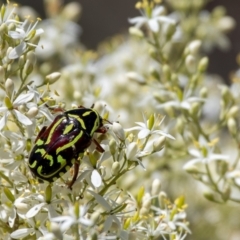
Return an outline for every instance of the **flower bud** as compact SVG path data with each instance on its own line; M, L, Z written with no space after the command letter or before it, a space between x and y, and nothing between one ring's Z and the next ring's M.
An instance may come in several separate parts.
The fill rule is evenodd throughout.
M12 79L8 78L5 83L5 88L6 92L9 97L10 99L14 90L14 83Z
M161 189L161 183L159 179L154 179L153 184L152 182L152 186L151 195L154 196L155 196L159 194Z
M46 186L45 195L45 202L49 204L50 202L51 204L52 194L52 188L50 184L48 184L47 188Z
M111 171L113 176L117 176L119 173L120 167L121 167L119 163L120 162L114 162L112 166L112 167Z
M229 132L234 136L236 136L237 132L237 126L236 122L234 118L230 118L227 120L227 124Z
M5 32L6 34L8 30L7 24L6 26L6 23L1 23L0 28L0 35L4 36Z
M124 222L123 229L128 229L130 226L131 222L131 218L127 218Z
M134 27L130 27L129 29L129 33L133 36L140 37L138 38L143 38L144 36L143 32L138 28Z
M146 83L144 77L138 73L136 72L128 72L126 75L127 79L133 81L134 81L140 84L144 84Z
M137 148L137 143L135 142L133 142L129 144L126 151L126 156L128 160L130 160L134 159L137 152L138 146Z
M81 7L80 3L76 2L71 2L67 4L64 8L62 12L62 15L67 19L71 21L78 21L79 18L81 14Z
M142 203L142 207L146 208L146 210L147 208L149 212L151 205L151 198L150 194L146 194L143 198Z
M139 188L141 189L138 190L137 196L137 200L136 198L138 204L140 205L141 202L145 192L145 188L143 186Z
M219 160L215 163L217 163L217 169L216 167L217 172L220 176L224 176L227 172L229 168L228 162L224 160Z
M148 209L144 207L143 206L140 210L140 215L143 216L147 216L149 213L149 209Z
M225 105L230 101L233 99L232 94L227 86L222 85L221 87L220 85L221 93L222 97L225 104Z
M61 77L61 74L59 72L56 72L52 73L46 76L45 81L45 83L53 84L54 83Z
M207 87L203 87L200 91L200 97L203 98L207 98L208 94L208 90Z
M116 152L116 141L113 139L111 139L109 143L109 148L111 155L113 155L114 156Z
M147 126L150 131L153 127L155 122L155 118L154 114L151 114L148 120L147 121Z
M39 112L37 107L34 107L30 108L26 114L26 116L30 118L31 119L35 117L38 113Z
M218 203L220 202L216 199L216 194L215 194L212 192L207 191L203 193L204 197L210 201Z
M30 152L32 148L31 140L29 139L27 139L26 144L26 148L27 152Z
M186 58L185 60L185 64L187 69L189 73L194 73L196 69L196 60L194 56L189 54Z
M209 60L207 57L203 57L200 61L198 65L198 71L202 73L204 73L206 70L208 66Z
M158 196L159 206L161 209L165 209L166 205L167 196L165 192L161 191L163 192L160 192Z
M20 69L24 68L25 63L26 61L24 56L20 56L18 61L18 65Z
M7 198L13 203L14 203L15 199L15 197L9 189L10 188L4 187L4 189L3 190Z
M200 49L202 42L199 40L195 40L191 42L188 47L190 53L195 56L196 55L197 55Z
M221 196L222 196L223 201L225 201L226 202L229 198L231 194L231 189L229 185L225 187L223 191Z
M12 102L11 102L10 98L6 96L4 99L4 101L6 106L9 110L13 110Z
M186 163L183 167L183 168L187 173L192 174L199 174L199 169L194 165L190 162L188 163Z
M125 139L125 133L121 125L117 122L113 122L113 124L112 129L116 136L120 141L124 141Z
M239 107L235 105L236 106L232 106L229 111L228 110L227 117L226 116L227 120L229 118L235 118L239 112Z
M153 142L153 149L152 153L157 152L163 149L165 144L166 137L164 136L160 136L158 139Z
M225 33L229 32L231 30L235 27L236 23L234 19L233 18L228 16L226 16L222 17L222 18L218 20L217 26L219 30Z
M2 83L5 78L5 71L3 66L0 66L0 81L2 81Z
M79 202L77 200L74 205L74 213L76 218L79 218L80 214Z
M168 42L172 37L173 35L176 31L176 27L175 23L171 23L169 24L168 25L166 31L166 38Z
M164 81L170 81L171 77L171 70L169 66L170 65L164 64L162 68L162 70Z
M36 56L34 52L30 51L29 53L28 51L26 58L27 56L27 60L29 60L31 64L32 62L33 66L36 62Z
M27 60L25 64L24 68L26 75L29 75L33 70L33 65L31 61Z
M198 114L200 109L200 103L199 102L196 102L192 103L191 107L189 111L189 112L191 115L192 116L196 118L197 116L198 118Z

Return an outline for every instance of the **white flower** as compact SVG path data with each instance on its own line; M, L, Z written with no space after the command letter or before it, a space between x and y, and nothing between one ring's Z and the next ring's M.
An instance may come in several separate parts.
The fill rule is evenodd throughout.
M21 228L12 232L10 236L15 239L21 239L27 237L28 235L32 235L36 234L36 239L37 239L46 233L47 233L47 230L45 226L44 227L46 219L46 214L42 214L41 216L37 217L33 220L34 219L26 219L27 225L30 227L26 228Z
M162 6L158 6L154 8L151 13L151 16L146 16L146 14L142 12L143 16L133 18L128 21L132 24L135 24L135 27L140 28L144 25L146 25L154 32L158 32L160 28L160 23L175 24L175 21L169 17L163 15L165 11L164 7Z
M144 157L148 155L150 155L151 152L144 151L140 151L140 149L138 149L137 143L133 142L129 144L126 149L126 156L129 161L134 161L138 162L139 165L143 167L144 170L146 170L142 162L142 157Z
M48 202L47 203L46 197L48 196L43 197L42 195L38 194L34 195L36 196L31 196L35 198L39 203L35 203L33 207L26 213L26 217L29 218L35 217L38 213L39 214L42 209L47 210L49 219L51 219L58 216L59 215L56 211L55 208L57 207L55 206L64 202L64 200L60 199L58 199L55 197ZM51 188L49 185L47 188ZM46 196L46 193L45 194Z
M5 11L1 11L0 16L0 25L2 25L4 23L8 25L11 23L20 23L20 22L13 19L11 18L14 18L15 8L8 4L7 6L3 6L2 5L2 9L4 7Z
M227 160L230 158L227 156L222 154L218 154L214 153L215 147L214 149L213 142L211 142L209 143L201 137L199 141L199 147L195 149L194 148L190 149L189 150L190 155L194 156L192 157L195 157L185 164L183 168L186 169L195 164L200 163L206 164L212 161L223 160Z
M25 94L22 94L17 97L13 102L12 105L12 109L10 109L6 106L0 107L0 113L3 113L3 115L0 121L0 131L6 125L8 116L13 113L18 120L18 121L25 125L31 125L32 123L32 121L27 117L19 111L17 109L19 106L28 102L34 97L33 93L29 93Z
M151 119L146 120L145 116L143 114L144 122L136 122L137 125L140 125L130 128L124 130L127 131L139 130L138 137L139 139L143 139L155 134L164 136L169 138L174 139L171 135L166 133L161 130L157 130L156 128L158 128L161 124L163 122L164 118L160 121L158 120L159 119L155 120L155 115L151 115L154 117L154 122L152 127L149 126L149 120Z
M38 23L38 21L37 20L35 24L32 24L27 18L25 21L21 23L18 27L16 27L15 31L10 31L8 32L9 36L13 39L20 40L20 44L11 50L8 56L9 59L15 59L21 56L26 50L28 45L36 47L36 45L29 42L28 42L33 36L37 36L43 33L43 29L36 29L35 31L35 28Z
M63 233L64 232L71 228L73 225L78 224L79 224L84 227L91 227L93 224L93 222L89 219L86 218L87 211L87 207L85 206L79 206L79 207L78 211L76 211L75 212L77 206L70 206L69 209L69 215L56 217L50 220L53 222L58 222L60 225L60 229ZM77 216L77 212L80 214Z

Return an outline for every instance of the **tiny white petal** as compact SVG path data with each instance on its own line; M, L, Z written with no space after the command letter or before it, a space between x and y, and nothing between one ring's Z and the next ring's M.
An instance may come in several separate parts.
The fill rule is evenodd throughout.
M126 156L128 160L131 160L135 158L136 157L137 149L137 144L134 142L133 142L129 144L126 151Z
M33 99L34 95L34 93L32 92L30 92L26 94L22 94L20 95L14 100L13 105L17 105L26 104L24 103L28 102Z
M34 232L34 229L32 228L21 228L23 229L19 229L13 232L12 232L10 236L15 239L20 239L25 237Z
M111 215L109 215L106 220L104 224L104 232L109 232L107 231L111 228L113 220L113 216Z
M83 225L88 226L92 226L93 224L93 222L91 220L83 218L81 218L77 221Z
M96 193L90 190L88 190L89 193L93 195L97 202L101 205L108 211L109 211L111 210L111 206L109 204L103 197Z
M64 232L68 230L75 222L75 219L71 217L69 217L69 219L63 223L62 224L60 228L62 232Z
M6 119L7 115L5 114L4 114L0 121L0 130L3 129L6 124Z
M10 214L8 221L9 222L9 226L12 228L15 222L16 216L16 210L17 209L13 208Z
M159 28L159 24L156 19L150 19L148 22L150 29L154 32L158 32Z
M32 121L27 117L23 114L16 110L13 110L16 115L18 120L23 124L26 125L31 125L32 123Z
M27 219L28 218L31 218L35 216L36 214L37 216L37 213L41 210L44 205L46 205L46 203L41 203L37 205L36 205L29 210L26 214Z
M16 47L11 50L8 56L9 59L15 59L19 57L23 54L26 49L26 45L28 45L24 42L21 43Z
M147 137L147 135L148 137L151 132L149 129L142 129L138 134L138 138L141 139L143 139Z
M101 186L102 182L102 180L101 176L97 170L95 168L92 172L91 177L91 181L92 183L96 188Z

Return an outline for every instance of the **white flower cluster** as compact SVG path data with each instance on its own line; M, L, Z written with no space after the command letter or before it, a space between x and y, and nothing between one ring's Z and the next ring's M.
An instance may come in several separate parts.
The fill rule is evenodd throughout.
M43 126L47 125L54 120L52 111L62 109L51 96L50 85L56 83L61 75L57 72L50 73L43 70L38 72L35 67L37 63L35 51L38 45L43 29L36 29L38 21L33 23L28 19L21 21L15 11L14 5L2 5L0 14L1 24L0 28L1 40L1 57L0 72L1 76L2 102L0 109L0 168L1 184L0 231L4 239L20 239L24 238L45 239L115 239L119 238L123 239L156 237L184 239L186 235L190 232L186 218L184 199L180 197L172 204L165 193L160 191L160 183L158 179L153 182L151 195L140 188L137 197L117 187L117 183L127 174L132 172L138 166L142 167L142 171L147 170L154 155L160 155L167 139L174 140L172 136L161 130L163 118L156 114L151 114L147 120L144 114L144 122L137 122L137 126L125 129L117 122L106 124L109 134L100 134L95 136L92 144L83 155L80 160L81 165L77 179L70 190L65 183L74 173L70 170L62 177L52 183L45 182L39 184L39 180L32 176L27 165L29 155L39 132ZM95 107L107 120L110 109L112 119L115 112L107 106L101 94L110 95L105 89L91 88L90 83L85 81L81 91L73 93L74 99L82 100L86 103L95 102ZM93 68L84 66L89 71L85 71L90 79L93 75ZM100 82L104 83L104 72L96 81L96 86ZM55 95L66 93L59 87L59 93L55 91ZM65 26L76 26L67 20ZM68 87L74 85L76 81L72 80ZM48 39L51 47L54 40ZM53 28L56 21L50 21ZM70 77L74 78L72 67ZM105 152L96 151L101 147ZM103 64L100 60L95 66ZM42 59L51 57L46 54ZM66 101L72 103L72 97ZM96 141L102 145L95 146ZM62 10L65 17L66 10Z

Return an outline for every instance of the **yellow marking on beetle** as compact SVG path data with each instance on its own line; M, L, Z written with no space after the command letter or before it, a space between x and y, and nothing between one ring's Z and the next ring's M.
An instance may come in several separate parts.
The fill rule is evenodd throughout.
M38 148L35 152L37 153L40 152L42 156L46 154L46 150L42 148Z
M37 168L37 173L41 176L45 176L41 174L42 169L42 165Z
M61 165L61 169L62 168L66 165L66 160L60 155L58 155L57 158L58 163L62 164Z
M40 139L38 139L36 143L37 146L42 146L40 145L44 144L44 141Z
M40 148L36 150L36 153L40 152L41 154L44 158L45 159L49 160L50 161L50 165L51 167L54 163L53 157L51 155L47 154L46 150L42 148Z
M61 165L61 167L59 168L51 174L47 174L47 175L41 173L42 169L42 166L40 166L37 168L37 172L39 175L40 176L44 178L42 179L46 179L51 178L55 175L57 174L61 174L61 172L60 172L62 168L64 168L66 164L66 160L61 157L63 156L59 155L57 158L58 161ZM57 180L57 178L53 178L53 181Z
M65 117L60 118L56 123L55 123L51 129L51 132L50 130L49 135L45 143L45 144L49 144L51 141L52 136L56 128L60 123L63 119Z
M83 131L79 131L81 132L74 138L73 139L72 141L67 144L64 144L63 146L56 149L56 153L57 155L62 151L68 148L73 146L73 144L74 146L76 142L82 137L83 133Z
M89 111L82 114L83 117L84 115L84 117L89 115L92 114L90 113L94 111Z
M77 119L77 120L80 124L83 129L87 129L86 128L85 124L82 118L77 115L71 114L67 114L71 117Z
M71 131L73 128L74 124L69 124L69 126L68 124L64 130L63 134L68 134L70 131L71 133Z
M33 160L35 161L31 164L29 164L27 165L31 168L35 168L37 164L37 160Z
M50 165L51 167L54 163L54 160L52 156L48 154L46 154L45 157L47 160L50 160Z

